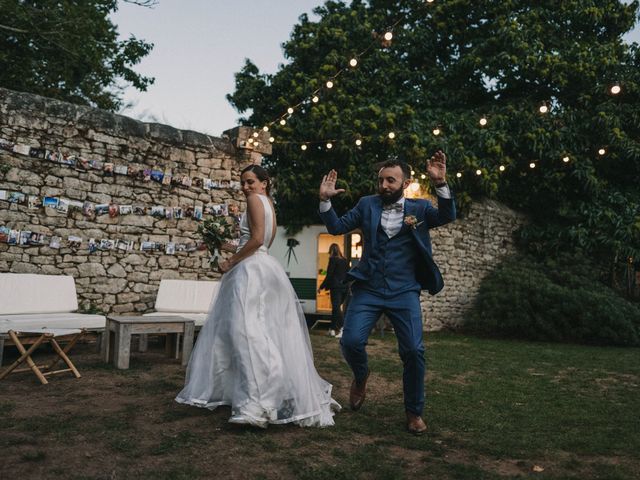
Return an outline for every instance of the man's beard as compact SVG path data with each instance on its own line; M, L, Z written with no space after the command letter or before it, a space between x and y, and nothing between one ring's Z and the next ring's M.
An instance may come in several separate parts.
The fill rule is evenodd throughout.
M381 191L379 191L383 204L387 205L390 204L397 202L403 195L403 189L401 188L396 191L388 193Z

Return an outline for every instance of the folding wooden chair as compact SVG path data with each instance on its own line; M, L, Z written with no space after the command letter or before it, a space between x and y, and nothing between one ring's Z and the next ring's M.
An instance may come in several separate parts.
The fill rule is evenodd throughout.
M46 376L58 374L66 372L71 372L77 378L81 378L80 374L70 359L67 354L76 343L85 334L85 330L69 329L41 329L43 330L18 332L9 329L8 334L14 344L21 354L17 360L3 371L0 375L0 380L12 373L31 371L38 377L42 384L48 384ZM57 355L48 365L36 365L30 355L41 345L48 342L51 344ZM52 369L61 358L69 368L52 371ZM56 338L60 338L64 337L69 340L64 349L61 348ZM29 367L16 370L17 367L25 361ZM24 344L31 344L28 350L24 348Z

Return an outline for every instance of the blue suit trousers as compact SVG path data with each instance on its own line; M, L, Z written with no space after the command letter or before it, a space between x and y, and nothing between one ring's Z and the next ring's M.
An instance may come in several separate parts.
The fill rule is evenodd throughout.
M425 363L420 295L418 291L409 291L393 295L380 294L374 291L355 287L345 317L343 335L340 343L343 356L353 372L357 382L364 380L368 371L368 359L365 347L370 333L382 313L386 314L392 322L398 341L399 352L403 365L403 387L405 407L406 411L416 415L422 415L424 404Z

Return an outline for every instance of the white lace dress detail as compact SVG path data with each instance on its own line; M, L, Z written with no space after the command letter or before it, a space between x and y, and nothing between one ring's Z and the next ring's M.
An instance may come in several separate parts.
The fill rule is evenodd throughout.
M205 323L198 336L187 370L185 387L176 398L177 402L213 409L221 405L231 405L232 411L230 422L266 427L270 423L276 424L294 422L302 426L329 426L334 424L333 414L341 408L331 397L332 385L321 378L315 369L306 321L294 290L283 268L268 252L273 230L274 218L271 203L267 196L260 196L265 210L265 243L252 255L239 263L223 276L218 293L211 306ZM240 223L241 235L238 249L242 248L250 238L250 227L245 213Z

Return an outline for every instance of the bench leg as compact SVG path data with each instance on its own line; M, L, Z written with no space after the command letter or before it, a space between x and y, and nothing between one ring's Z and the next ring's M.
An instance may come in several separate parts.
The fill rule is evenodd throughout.
M182 366L186 366L188 363L190 357L194 342L194 332L195 328L193 323L185 323L183 338L182 355Z
M146 352L148 348L148 335L146 334L140 334L139 337L139 346L138 351L142 353Z
M114 352L113 351L114 364L117 369L128 369L129 367L130 354L131 336L131 329L130 325L124 324L117 324L116 326Z

